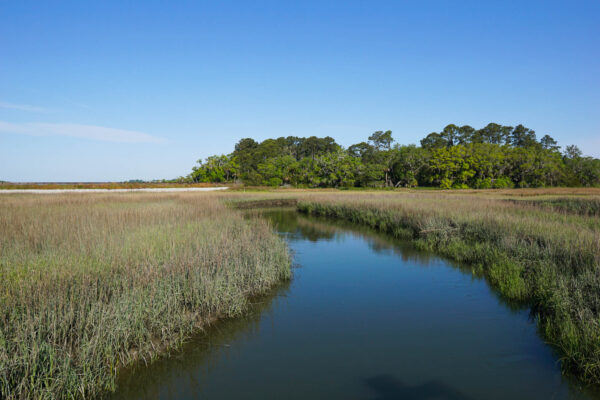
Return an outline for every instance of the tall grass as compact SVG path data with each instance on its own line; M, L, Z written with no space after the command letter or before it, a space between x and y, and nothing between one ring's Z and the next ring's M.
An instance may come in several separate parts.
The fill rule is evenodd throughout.
M564 213L569 213L586 216L600 216L600 198L557 198L538 200L511 200L519 204L551 210Z
M13 195L0 196L0 399L39 398L43 399L91 397L114 389L117 371L137 360L149 360L173 346L178 346L194 332L218 318L238 315L246 309L249 297L266 291L276 283L290 277L290 261L285 243L274 234L267 222L257 219L245 219L236 211L225 208L216 197L209 194L133 194L41 196Z
M312 214L334 217L365 225L396 236L412 240L418 247L434 251L462 262L472 264L473 269L487 277L489 281L505 298L530 305L538 318L540 330L545 339L560 350L564 370L572 372L587 382L600 383L600 220L594 216L581 216L487 197L451 195L440 193L425 193L344 195L340 194L305 195L298 205L300 211Z

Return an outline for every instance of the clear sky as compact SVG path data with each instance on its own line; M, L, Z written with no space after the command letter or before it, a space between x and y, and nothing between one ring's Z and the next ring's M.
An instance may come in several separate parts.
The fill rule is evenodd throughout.
M95 181L172 178L187 174L197 159L213 154L231 152L236 142L243 137L263 138L283 136L332 136L344 147L363 140L374 131L391 129L397 142L410 144L450 123L481 127L490 122L512 125L523 123L541 135L550 134L562 145L578 144L585 154L600 157L600 1L298 1L181 2L153 1L0 1L0 181Z

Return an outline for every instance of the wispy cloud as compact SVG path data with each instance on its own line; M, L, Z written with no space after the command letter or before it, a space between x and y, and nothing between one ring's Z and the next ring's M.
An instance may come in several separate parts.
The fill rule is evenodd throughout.
M88 110L92 110L92 106L91 108L89 105L76 101L64 96L59 96L59 98L66 102L79 108L82 108Z
M0 121L0 133L21 134L35 136L65 136L104 141L126 143L161 143L166 141L162 138L136 131L87 125L64 123L12 123Z
M51 111L50 110L40 107L28 105L18 104L16 104L5 102L0 101L0 108L16 110L22 111L43 113Z

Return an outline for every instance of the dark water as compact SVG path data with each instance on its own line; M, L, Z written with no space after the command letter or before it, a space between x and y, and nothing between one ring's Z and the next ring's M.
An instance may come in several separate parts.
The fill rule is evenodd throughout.
M186 345L182 351L145 367L140 367L123 375L115 398L128 399L381 399L590 399L599 397L561 376L556 354L540 339L528 311L503 303L482 280L442 259L374 234L281 210L267 213L289 242L297 265L292 282L275 289L271 295L257 300L248 318L226 321Z

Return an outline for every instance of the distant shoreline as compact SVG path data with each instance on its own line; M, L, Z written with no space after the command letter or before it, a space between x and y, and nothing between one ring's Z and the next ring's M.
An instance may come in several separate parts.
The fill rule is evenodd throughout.
M197 188L199 187L183 188L170 188L130 188L126 189L122 188L118 189L47 189L0 189L0 194L9 193L22 193L45 194L72 193L97 193L101 192L104 193L111 192L109 193L122 192L182 192L205 191L215 191L228 189L228 187L205 187Z

